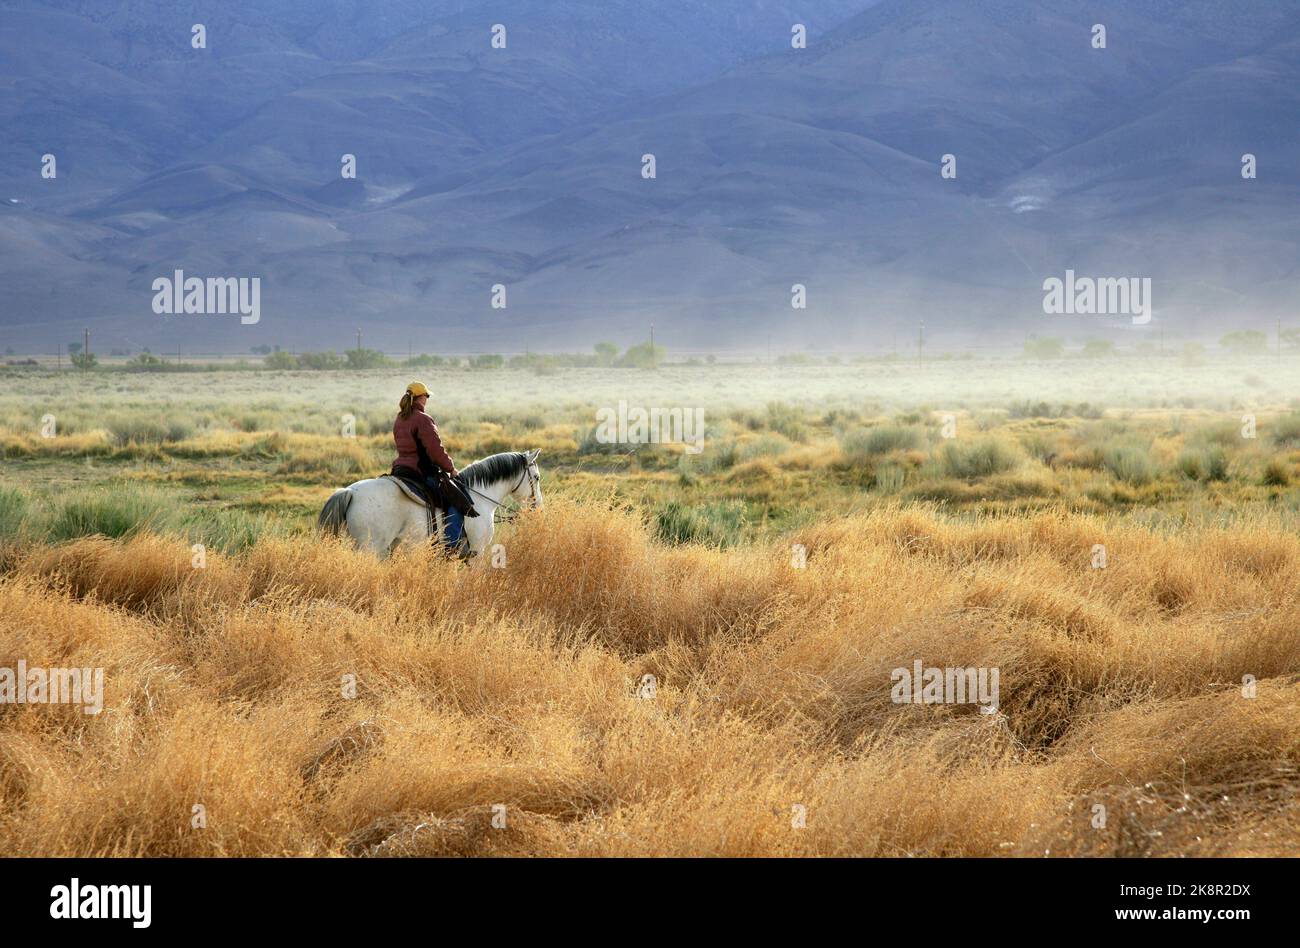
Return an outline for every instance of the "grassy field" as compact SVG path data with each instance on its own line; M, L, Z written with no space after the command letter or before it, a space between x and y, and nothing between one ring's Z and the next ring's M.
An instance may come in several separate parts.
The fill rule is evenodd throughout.
M417 549L382 563L314 535L314 520L331 489L389 467L393 409L408 376L397 372L64 373L0 369L0 666L104 667L104 711L0 704L0 851L28 854L285 854L1234 855L1300 853L1300 408L1295 360L1127 359L1036 364L1017 360L803 366L666 366L659 369L439 370L430 406L458 463L498 451L540 447L547 507L500 528L504 565L473 569ZM595 435L597 411L620 403L703 410L707 437L698 455L675 445L604 444ZM923 665L1000 670L996 714L965 704L901 704L891 699L891 671Z

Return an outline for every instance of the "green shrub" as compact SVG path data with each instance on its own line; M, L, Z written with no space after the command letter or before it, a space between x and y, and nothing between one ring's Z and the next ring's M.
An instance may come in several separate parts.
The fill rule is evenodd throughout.
M1086 358L1107 358L1115 355L1115 344L1109 340L1090 338L1085 341L1080 354Z
M345 352L346 368L360 370L392 366L392 360L379 351L363 348L358 349L350 349Z
M239 449L239 457L246 459L273 459L279 457L287 450L288 439L281 431L271 431L252 441L241 445Z
M1275 420L1273 427L1273 439L1279 445L1291 447L1300 447L1300 413L1294 413Z
M29 514L30 502L25 494L15 488L0 487L0 538L13 538L21 534Z
M798 409L780 402L772 402L767 405L767 428L780 434L790 441L802 443L807 440L807 433L803 421L803 413Z
M298 355L296 360L298 367L316 370L325 370L340 369L344 367L346 363L344 358L332 350L324 352L308 352Z
M52 542L96 535L118 538L128 536L145 529L164 529L176 510L175 500L155 490L129 485L110 489L102 488L65 498L52 514L47 533Z
M199 543L210 549L232 554L240 552L254 545L265 535L284 533L277 521L263 514L239 510L203 511L202 515L191 518L185 526L184 531L190 542Z
M947 476L968 480L1012 471L1022 463L1022 457L1013 446L997 438L985 438L971 441L950 440L944 444L938 458L940 470Z
M233 426L238 430L244 432L262 432L275 430L276 420L274 412L263 410L261 411L247 411L232 419Z
M1267 351L1268 345L1268 338L1265 333L1257 330L1237 330L1224 335L1219 342L1221 347L1236 354L1259 354Z
M1189 479L1199 481L1222 481L1228 479L1228 457L1223 448L1216 445L1185 448L1179 455L1176 463L1179 470Z
M369 475L377 465L367 449L353 440L341 445L308 446L290 449L282 459L277 469L279 474L326 474L334 476Z
M699 468L706 473L710 473L729 470L742 460L740 448L734 439L728 439L724 441L710 441L706 449L700 457Z
M1271 458L1266 465L1262 475L1261 482L1266 486L1289 486L1291 478L1289 467L1281 458Z
M660 505L655 512L655 529L657 537L664 542L674 544L694 543L719 547L733 546L740 542L745 526L744 506L739 500L695 505L673 500Z
M1064 342L1058 338L1036 338L1024 341L1024 353L1027 359L1044 360L1059 359L1064 355L1065 349Z
M992 500L999 501L1011 501L1045 497L1052 495L1052 486L1049 478L1037 476L998 475L976 484L950 478L923 481L908 490L905 496L907 500L952 504L981 503Z
M448 364L448 360L441 356L422 353L422 354L414 356L404 361L404 365L411 367L442 367Z
M1151 457L1149 447L1140 442L1129 439L1115 442L1104 446L1101 451L1103 465L1116 480L1136 486L1142 486L1154 480L1156 475L1156 465Z
M117 444L124 447L131 443L140 444L157 444L185 440L193 435L193 425L182 419L170 419L159 417L151 417L143 413L135 414L111 416L105 421L105 426Z
M1051 405L1044 401L1033 402L1029 399L1011 403L1008 407L1008 416L1014 419L1037 418L1054 418L1059 416L1061 412L1053 409Z
M767 434L745 443L739 446L739 461L746 461L764 457L774 457L786 453L790 447L790 443L780 435Z
M263 357L263 365L269 369L280 370L289 370L299 368L299 363L297 358L289 353L281 351L277 351Z
M535 414L529 414L513 419L511 425L514 430L525 433L541 429L546 427L546 421L543 416ZM386 430L391 429L392 425L391 419L385 415Z
M128 371L162 371L165 367L163 360L149 352L143 351L133 358L124 363L124 368Z
M1053 432L1034 431L1024 434L1020 439L1022 447L1034 458L1045 463L1051 458L1059 454L1061 450L1060 436Z
M1216 445L1226 448L1239 446L1243 440L1240 427L1235 421L1223 421L1201 428L1196 434L1195 440L1201 444Z
M634 451L638 445L620 443L614 440L602 441L598 436L602 429L602 425L593 425L583 433L576 450L579 455L591 455L595 454L614 455L628 453Z
M622 367L639 368L655 368L662 362L667 350L661 346L652 346L648 341L629 347L617 361L616 364Z
M899 464L881 464L874 473L874 484L877 491L889 494L896 493L903 488L906 477L906 470Z
M855 429L847 432L839 438L841 449L845 455L851 458L872 457L887 454L896 450L917 450L925 445L925 431L918 427L890 426Z

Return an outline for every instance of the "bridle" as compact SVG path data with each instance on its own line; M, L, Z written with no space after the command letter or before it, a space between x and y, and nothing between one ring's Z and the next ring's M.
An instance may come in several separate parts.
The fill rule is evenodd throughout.
M533 470L534 461L525 461L524 470L519 479L506 495L508 497L513 495L527 478L530 486L530 499L535 507L537 503L537 492L539 477L534 477ZM495 505L493 513L495 519L498 511L504 507L504 503L496 501L466 484L461 484L464 489ZM515 508L508 516L501 517L497 522L510 522L517 517L519 508Z
M539 477L534 478L533 471L535 462L531 461L526 461L524 471L524 475L528 480L530 488L529 498L535 508L538 503L537 494ZM511 495L522 483L522 477L512 490Z

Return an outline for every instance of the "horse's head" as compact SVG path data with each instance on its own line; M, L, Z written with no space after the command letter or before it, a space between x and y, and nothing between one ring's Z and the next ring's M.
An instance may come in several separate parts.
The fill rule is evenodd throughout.
M525 461L525 470L524 475L514 489L511 496L520 503L530 501L535 508L539 509L543 508L543 499L541 487L541 477L537 461L541 449L532 449L524 453Z

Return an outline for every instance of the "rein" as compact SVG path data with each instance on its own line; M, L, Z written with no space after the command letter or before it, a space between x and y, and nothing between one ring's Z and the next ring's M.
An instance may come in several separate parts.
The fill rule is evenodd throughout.
M497 501L476 490L467 483L462 483L461 486L467 491L489 502L494 505L493 514L494 522L510 522L517 518L520 508L516 507L511 510L508 515L498 518L497 514L505 506L503 501ZM511 496L522 484L526 477L530 484L530 497L536 504L536 483L532 477L531 464L526 463L522 474L514 486L506 493L506 497Z

